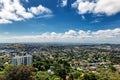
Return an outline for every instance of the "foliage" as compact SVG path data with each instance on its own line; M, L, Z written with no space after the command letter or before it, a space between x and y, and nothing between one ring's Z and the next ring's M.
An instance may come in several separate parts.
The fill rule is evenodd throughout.
M60 77L53 74L48 73L50 72L44 71L38 71L37 73L36 71L35 80L60 80Z
M36 80L34 79L34 75L35 69L31 66L7 66L5 69L5 74L4 75L6 78L6 80Z
M96 75L93 73L86 73L82 78L82 80L98 80L99 79L98 75Z

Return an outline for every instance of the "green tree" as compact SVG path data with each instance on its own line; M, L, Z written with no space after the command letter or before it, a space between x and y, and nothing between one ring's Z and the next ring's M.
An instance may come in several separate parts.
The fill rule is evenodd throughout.
M5 74L6 80L36 80L34 79L34 75L35 69L31 66L10 66L5 69Z
M99 79L98 75L96 75L92 73L86 73L82 79L83 80L98 80Z

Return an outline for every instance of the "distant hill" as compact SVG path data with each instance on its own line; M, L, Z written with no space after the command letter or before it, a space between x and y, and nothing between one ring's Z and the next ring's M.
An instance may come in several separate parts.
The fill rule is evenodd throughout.
M25 44L9 44L11 45L7 45L6 48L22 48L26 46Z

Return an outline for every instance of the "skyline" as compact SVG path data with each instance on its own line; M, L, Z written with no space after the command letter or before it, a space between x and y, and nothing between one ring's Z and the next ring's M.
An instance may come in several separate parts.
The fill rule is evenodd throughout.
M0 0L0 43L6 43L27 42L55 42L76 43L111 43L120 44L120 4L119 6L120 0L53 0L51 3L51 0Z

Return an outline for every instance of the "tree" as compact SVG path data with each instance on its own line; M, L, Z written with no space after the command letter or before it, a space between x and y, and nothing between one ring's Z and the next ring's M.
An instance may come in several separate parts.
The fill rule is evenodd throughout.
M117 71L116 70L116 68L112 65L110 65L110 70L113 72Z
M70 73L70 66L67 61L64 60L59 60L58 63L54 63L53 67L54 66L54 73L55 73L55 75L56 75L62 78L63 80L66 80L66 75L68 75ZM59 63L59 64L58 64Z
M86 73L82 79L83 80L98 80L99 79L98 75L96 75L92 73Z
M5 74L6 80L36 80L34 79L34 75L35 69L31 66L10 66L5 69Z

